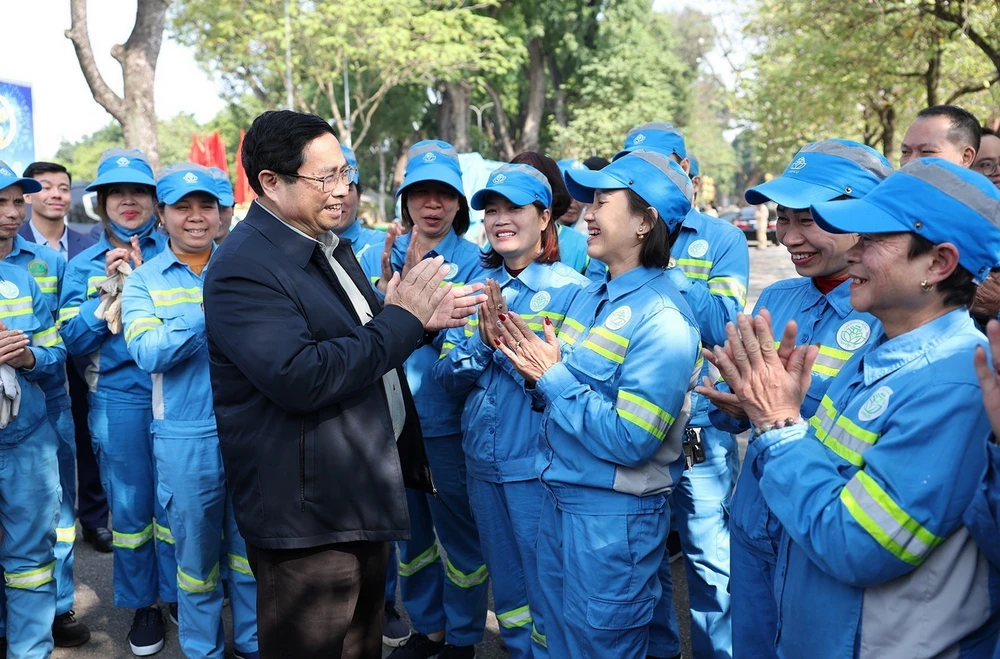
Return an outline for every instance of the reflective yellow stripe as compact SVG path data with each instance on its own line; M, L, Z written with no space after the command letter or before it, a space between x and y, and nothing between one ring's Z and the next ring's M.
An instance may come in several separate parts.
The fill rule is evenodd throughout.
M616 408L618 414L622 419L632 422L656 437L662 442L665 438L667 430L674 421L673 417L662 409L646 400L628 392L620 390L617 397Z
M465 327L464 334L466 338L473 336L478 330L479 320L477 319L470 319Z
M574 319L565 316L558 332L558 337L569 345L574 345L583 335L585 331L585 327Z
M97 293L99 287L108 277L104 275L100 276L95 276L88 278L88 286L86 294L88 298Z
M840 499L855 520L881 545L891 553L911 565L920 565L933 548L942 543L945 539L930 532L909 515L864 471L860 469L841 491Z
M184 288L180 287L171 289L157 290L150 290L149 294L155 306L159 307L172 306L183 303L201 304L203 301L202 289L196 286L189 288Z
M624 362L625 357L629 343L628 339L617 335L601 327L593 327L581 345L607 358L620 364Z
M443 359L456 347L454 343L448 342L443 342L441 351L438 359Z
M446 572L449 579L457 585L463 588L471 588L479 585L485 582L488 577L487 567L484 564L471 573L463 573L454 566L449 559L446 562Z
M152 523L137 533L124 533L113 530L113 545L120 548L127 549L136 549L146 543L153 539L153 525Z
M79 313L79 307L78 306L74 307L67 307L59 309L58 319L58 323L61 324L70 319L77 316Z
M230 569L252 577L253 575L252 571L247 559L243 556L229 553L228 556L228 561Z
M144 333L155 329L163 325L163 320L153 317L142 317L131 323L125 334L125 339L126 343L130 343L134 339Z
M206 579L202 580L198 579L187 574L178 567L177 572L177 584L179 588L188 592L195 593L205 593L212 592L217 586L219 579L220 566L217 562Z
M64 543L71 544L75 542L76 536L76 527L75 524L73 526L65 527L56 527L56 543Z
M833 377L837 375L844 365L853 355L853 353L837 349L825 345L820 347L818 355L812 369L813 372Z
M540 633L532 623L531 640L536 643L543 647L547 648L547 643L546 636Z
M62 341L61 337L58 333L58 329L54 326L42 331L32 334L32 345L36 347L52 347L60 344Z
M20 573L5 572L4 576L5 582L8 587L22 589L31 589L48 583L53 580L54 576L55 560L47 565L34 570Z
M5 300L0 300L0 319L33 314L32 298L29 296Z
M860 427L850 419L837 413L829 396L824 396L815 416L809 422L819 440L832 451L845 460L858 467L863 467L865 463L863 454L877 442L879 435Z
M507 612L497 613L496 617L499 625L505 628L512 629L522 627L533 622L529 607L530 606L526 605Z
M411 576L417 572L435 562L439 557L439 551L436 543L427 550L415 558L409 563L405 563L399 559L398 568L398 572L400 576Z
M34 278L42 293L50 294L54 294L58 293L58 278L55 276L39 276Z
M174 538L169 528L156 523L155 526L155 536L157 540L171 544L175 544Z
M741 282L734 278L728 277L718 277L709 279L708 284L709 289L712 294L729 297L734 299L740 303L740 305L745 305L747 292L745 287Z
M703 280L708 281L713 261L687 258L676 259L676 264L684 273L689 279Z

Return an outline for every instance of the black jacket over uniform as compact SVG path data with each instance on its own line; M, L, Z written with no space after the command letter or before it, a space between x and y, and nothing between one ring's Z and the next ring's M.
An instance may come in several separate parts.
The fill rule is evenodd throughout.
M396 305L382 308L345 239L333 253L378 315L363 326L318 243L298 234L254 202L245 220L240 222L215 253L206 272L204 299L215 412L227 481L232 490L236 522L247 543L265 549L291 549L357 541L391 541L410 537L404 486L433 490L417 414L400 365L425 339L420 320ZM397 368L406 408L406 422L397 445L381 376Z

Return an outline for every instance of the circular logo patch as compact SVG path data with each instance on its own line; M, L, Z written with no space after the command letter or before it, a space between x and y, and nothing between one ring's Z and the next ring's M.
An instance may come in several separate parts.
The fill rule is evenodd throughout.
M30 261L27 267L28 271L35 277L42 277L47 275L49 271L48 264L44 261L39 259L35 259Z
M867 341L871 332L870 327L866 322L856 319L843 324L840 328L837 334L837 341L841 348L848 351L853 351L864 345Z
M454 263L447 263L448 271L444 278L447 281L451 281L457 276L459 269L458 265Z
M615 331L619 330L627 324L631 318L632 312L631 308L628 306L623 306L618 308L609 315L605 322L605 326L609 329Z
M709 248L709 244L706 240L700 239L691 243L688 249L688 255L694 258L699 258L707 254Z
M871 395L858 412L858 419L862 421L869 421L877 418L883 414L887 408L893 391L889 386L882 386Z
M8 281L0 281L0 296L6 299L14 299L19 295L20 291L18 287L14 282Z
M538 312L545 308L551 300L551 296L547 291L542 291L535 294L530 301L530 309L534 312Z

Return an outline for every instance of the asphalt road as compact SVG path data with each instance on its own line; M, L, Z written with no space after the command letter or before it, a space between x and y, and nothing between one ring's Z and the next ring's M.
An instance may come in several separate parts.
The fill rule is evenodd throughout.
M77 542L75 567L76 583L75 610L78 618L90 628L92 635L91 642L76 649L57 649L52 656L56 659L107 659L131 657L126 638L132 619L132 610L116 609L113 605L112 569L112 554L100 554L81 540ZM795 272L783 247L773 247L759 251L751 244L751 276L748 305L751 310L762 288L778 279L794 276ZM685 658L690 657L690 645L686 579L682 560L673 564L675 608L679 616L679 624ZM477 649L479 659L499 659L507 656L499 644L497 623L491 610L488 620L486 636ZM181 659L183 655L178 645L176 627L168 621L166 647L155 656L159 659ZM225 609L227 636L231 640L231 631L228 609ZM741 453L745 446L745 439L741 438Z

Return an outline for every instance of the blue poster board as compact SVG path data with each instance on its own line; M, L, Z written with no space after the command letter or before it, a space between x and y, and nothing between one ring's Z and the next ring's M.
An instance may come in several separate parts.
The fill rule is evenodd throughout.
M6 162L19 176L27 166L35 160L34 151L33 112L31 86L26 84L0 80L0 159Z

